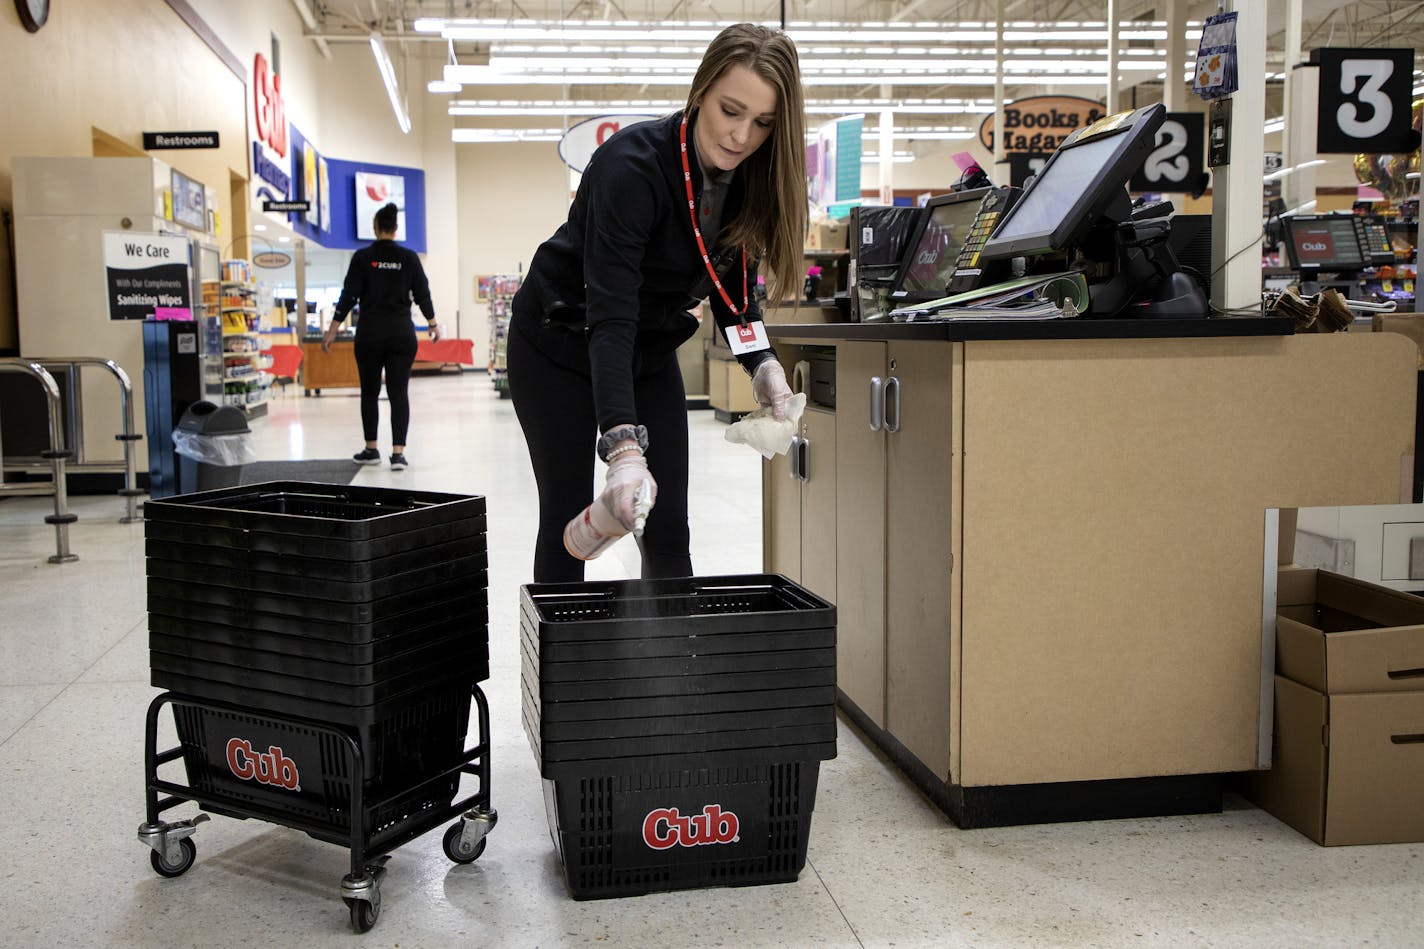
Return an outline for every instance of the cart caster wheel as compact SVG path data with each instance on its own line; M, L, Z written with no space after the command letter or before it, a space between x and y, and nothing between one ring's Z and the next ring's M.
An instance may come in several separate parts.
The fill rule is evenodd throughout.
M185 838L179 841L179 846L181 850L181 859L176 863L168 863L159 851L155 850L150 852L150 862L155 872L164 877L171 878L177 877L185 873L194 864L196 857L196 846L192 839Z
M443 840L443 848L446 855L453 863L468 864L477 860L485 850L487 843L487 838L482 838L472 847L463 847L463 839L464 821L454 824L446 830Z
M343 898L350 908L350 921L352 929L357 933L364 933L370 931L378 921L380 912L379 903L374 903L352 898Z

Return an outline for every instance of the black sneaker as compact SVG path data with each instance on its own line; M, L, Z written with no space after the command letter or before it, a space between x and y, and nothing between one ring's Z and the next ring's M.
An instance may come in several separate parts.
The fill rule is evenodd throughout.
M389 459L391 470L404 470L408 465L407 460L403 453L393 453Z
M373 448L367 448L353 455L353 461L362 465L375 465L380 463L380 455L378 450Z

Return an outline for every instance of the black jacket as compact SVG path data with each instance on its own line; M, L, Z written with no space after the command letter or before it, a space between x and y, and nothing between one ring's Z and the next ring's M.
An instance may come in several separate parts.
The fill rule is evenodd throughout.
M656 368L697 331L697 319L687 311L709 296L718 332L739 322L716 292L696 244L688 210L679 144L680 113L623 128L597 148L583 175L566 222L536 250L514 305L512 323L538 348L560 364L591 375L599 428L636 419L632 382L635 375ZM739 308L743 300L740 247L708 248L725 290ZM741 170L733 176L722 217L724 231L740 211L744 190ZM756 260L747 259L746 278L750 305L745 320L762 319L756 299ZM694 115L688 129L689 164L695 196L701 197L702 175L692 148ZM766 349L740 358L748 373L775 352Z
M379 240L353 253L333 317L336 322L343 321L352 308L359 303L361 311L356 333L362 340L383 339L415 334L410 317L411 300L419 307L428 324L436 321L427 278L417 253L390 240Z

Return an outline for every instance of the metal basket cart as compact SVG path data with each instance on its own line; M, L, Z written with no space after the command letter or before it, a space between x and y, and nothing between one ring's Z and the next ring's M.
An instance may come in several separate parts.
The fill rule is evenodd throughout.
M196 860L193 832L212 814L281 824L350 849L350 871L339 885L354 931L367 932L380 917L380 879L391 851L455 816L442 842L448 858L462 864L478 859L498 818L490 803L489 708L478 683L489 676L483 498L283 481L187 495L146 505L151 682L165 691L148 706L145 745L146 819L137 832L160 876L181 876ZM163 821L162 813L191 800L205 812L187 820ZM167 708L179 743L160 751L157 732ZM474 743L467 746L471 698L477 711ZM181 760L186 782L171 773Z

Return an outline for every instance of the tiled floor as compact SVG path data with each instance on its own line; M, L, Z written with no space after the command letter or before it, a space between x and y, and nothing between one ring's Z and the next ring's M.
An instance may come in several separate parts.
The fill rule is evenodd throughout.
M371 934L353 937L337 890L347 852L275 825L219 817L199 828L196 866L177 880L156 877L134 833L142 818L143 719L148 700L142 524L122 525L117 497L73 497L80 519L70 537L78 563L49 565L54 533L43 524L48 498L0 500L0 850L5 856L0 898L0 946L613 946L1274 945L1423 945L1424 845L1325 849L1232 796L1220 815L960 831L843 721L837 759L822 764L807 866L796 883L586 902L569 900L547 828L537 770L520 725L517 590L530 571L535 507L528 465L510 403L494 397L483 374L417 378L407 472L364 468L355 482L484 494L489 505L492 678L484 685L493 707L493 797L501 818L480 861L459 867L444 858L438 830L396 850L382 888L382 917ZM692 418L694 564L702 574L758 571L760 564L759 457L722 439L723 426L701 411ZM343 458L359 447L356 398L341 390L306 399L293 387L254 428L261 458ZM590 578L631 576L633 547L625 541L592 567Z

